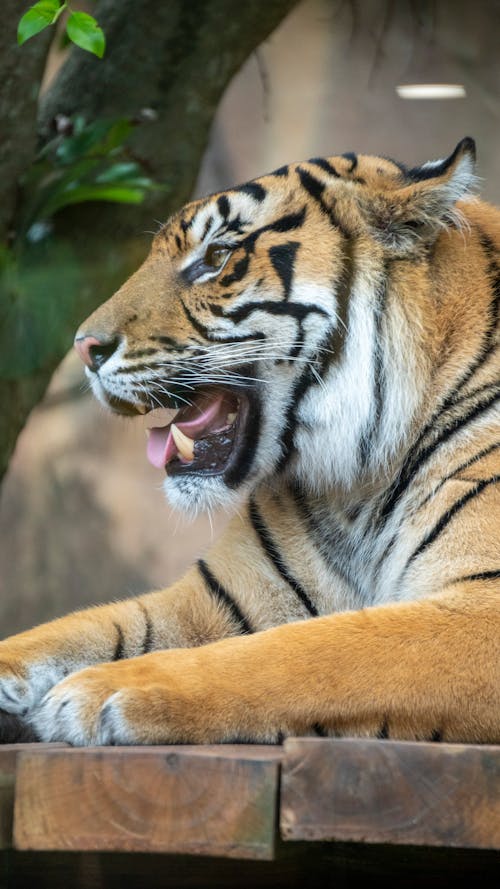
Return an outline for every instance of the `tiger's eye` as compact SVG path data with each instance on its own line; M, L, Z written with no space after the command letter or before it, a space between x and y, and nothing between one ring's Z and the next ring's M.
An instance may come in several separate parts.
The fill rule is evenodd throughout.
M227 247L215 244L212 244L207 247L204 258L204 263L209 266L215 269L220 268L230 253L230 251Z

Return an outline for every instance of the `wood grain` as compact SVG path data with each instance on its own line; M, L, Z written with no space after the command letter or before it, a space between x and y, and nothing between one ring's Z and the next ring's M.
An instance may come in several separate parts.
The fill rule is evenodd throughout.
M262 859L272 859L275 840L280 750L267 747L245 747L236 745L215 747L100 748L39 753L34 750L20 754L18 759L14 827L14 846L21 850L173 852L187 854Z
M15 778L17 751L16 745L6 745L0 748L0 849L10 848L12 839L12 827L14 803Z
M17 758L20 753L31 750L44 751L65 746L58 744L53 745L13 744L0 745L0 849L10 848L12 844L12 832Z
M500 849L500 747L465 745L338 739L289 739L285 743L281 790L281 834L285 840L330 840L480 849Z

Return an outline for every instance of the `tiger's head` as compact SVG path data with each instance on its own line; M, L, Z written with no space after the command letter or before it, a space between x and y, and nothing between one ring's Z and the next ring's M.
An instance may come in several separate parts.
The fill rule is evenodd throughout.
M464 138L449 158L410 169L384 158L349 154L288 165L259 179L187 205L161 228L142 267L78 329L75 342L96 396L111 409L122 414L147 413L159 407L177 409L173 422L151 429L147 453L152 464L166 470L166 494L174 505L190 510L233 502L265 479L283 471L308 479L317 490L333 482L347 485L360 469L363 435L378 422L375 386L380 353L381 321L390 263L424 260L442 230L457 223L456 201L465 195L473 180L474 142Z

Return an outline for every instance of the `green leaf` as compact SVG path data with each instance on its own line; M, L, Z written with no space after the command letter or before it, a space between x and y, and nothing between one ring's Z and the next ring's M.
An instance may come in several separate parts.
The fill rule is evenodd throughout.
M90 183L76 186L61 193L51 202L49 210L51 215L65 206L91 201L100 201L135 204L141 203L145 196L145 188L122 182L120 186L106 185L101 185Z
M133 123L127 118L123 118L111 122L111 125L102 142L102 146L100 146L102 152L107 154L111 152L115 149L121 147L134 128Z
M95 177L96 183L117 183L125 181L129 182L133 179L135 184L140 184L144 183L147 188L153 182L149 177L145 177L143 168L136 162L127 161L114 163L107 167Z
M18 24L17 39L18 44L21 45L30 38L54 23L57 19L62 5L61 0L40 0L23 15Z
M57 161L64 165L69 165L93 153L96 148L100 145L105 138L111 125L106 121L97 121L86 126L72 136L67 137L62 140L56 150L56 155Z
M103 32L94 18L86 13L80 12L72 12L68 19L66 26L67 33L72 42L81 48L90 52L102 59L105 49L105 37Z

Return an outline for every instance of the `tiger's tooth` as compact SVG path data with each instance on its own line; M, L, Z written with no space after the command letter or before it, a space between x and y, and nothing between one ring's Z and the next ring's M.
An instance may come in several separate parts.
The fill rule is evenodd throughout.
M179 452L184 459L191 461L194 459L194 441L184 433L172 422L171 427L170 427L174 441Z
M237 415L236 412L232 412L227 414L227 420L229 423L233 423L236 418Z

